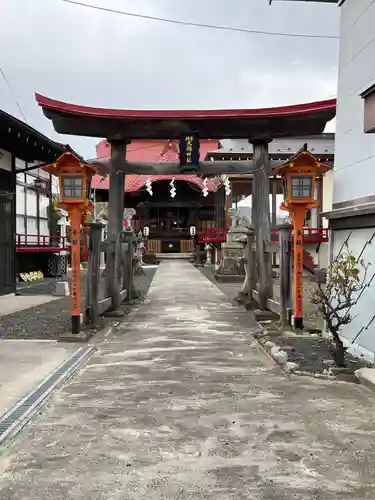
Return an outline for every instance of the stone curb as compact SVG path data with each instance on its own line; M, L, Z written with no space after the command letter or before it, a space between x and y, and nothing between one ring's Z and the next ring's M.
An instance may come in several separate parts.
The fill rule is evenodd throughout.
M15 438L21 431L36 415L42 411L48 401L56 391L68 383L81 368L87 363L90 358L96 351L96 347L88 345L80 347L65 360L60 365L14 405L13 407L0 417L1 426L8 425L0 434L0 445L1 449ZM35 394L39 394L36 400L30 406L30 399ZM64 367L78 354L77 358L70 366ZM43 389L50 379L51 381L50 385ZM60 372L63 368L64 370L60 375ZM9 419L10 423L6 424ZM59 377L52 381L57 376ZM37 392L43 390L41 393Z
M262 337L267 337L267 329L266 325L263 325L258 321L259 330L253 334L254 338L263 349L284 372L289 375L307 376L311 378L321 379L322 380L337 381L335 375L315 372L315 373L299 370L299 365L296 363L288 361L288 354L280 346L269 340L262 342Z
M366 387L372 391L375 391L375 369L371 368L362 368L355 371L355 375L358 380L359 380L360 384Z

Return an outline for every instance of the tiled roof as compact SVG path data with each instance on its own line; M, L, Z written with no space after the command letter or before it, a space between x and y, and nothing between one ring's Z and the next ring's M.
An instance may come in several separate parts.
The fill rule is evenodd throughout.
M162 141L134 141L127 147L126 160L134 162L174 162L179 160L178 155L178 143L171 141ZM196 175L191 174L171 175L152 175L150 176L129 174L125 176L125 192L137 192L145 185L148 180L152 182L175 179L177 181L182 181L192 183L203 189L203 179ZM200 150L201 159L205 158L208 152L217 148L218 142L213 140L201 141ZM92 181L92 188L97 189L109 189L109 177L102 177L96 174ZM105 140L98 144L97 151L103 161L104 154L108 158L110 154L110 146ZM220 184L213 179L209 179L207 186L209 191L215 192Z

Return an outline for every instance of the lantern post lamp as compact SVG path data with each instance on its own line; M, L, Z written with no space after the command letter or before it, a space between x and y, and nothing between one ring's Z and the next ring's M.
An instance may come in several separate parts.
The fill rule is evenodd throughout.
M71 330L73 335L79 334L81 313L80 302L80 227L84 220L85 215L94 208L90 197L91 181L94 171L93 167L81 162L73 153L67 152L58 158L53 165L54 169L54 174L59 178L60 198L59 206L68 212L71 224L71 266L72 270L71 281Z
M317 207L317 201L315 198L315 187L316 177L325 173L332 168L328 165L320 162L308 151L306 143L301 150L288 162L274 170L274 175L280 175L283 181L284 201L281 205L280 208L289 212L293 225L293 309L294 325L295 329L303 329L303 244L304 224L306 213L311 209Z

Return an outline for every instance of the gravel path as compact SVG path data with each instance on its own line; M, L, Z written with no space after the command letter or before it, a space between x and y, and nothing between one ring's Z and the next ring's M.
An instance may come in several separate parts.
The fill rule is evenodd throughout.
M70 297L65 297L36 307L35 307L4 316L0 320L0 338L9 339L45 339L56 340L59 336L70 328L71 321L70 308ZM31 286L20 285L17 292L21 294L51 294L54 289L55 279L48 279L42 283L38 283ZM144 268L145 276L136 276L135 280L136 288L142 297L146 295L155 274L156 268ZM82 298L85 288L85 273L82 273Z

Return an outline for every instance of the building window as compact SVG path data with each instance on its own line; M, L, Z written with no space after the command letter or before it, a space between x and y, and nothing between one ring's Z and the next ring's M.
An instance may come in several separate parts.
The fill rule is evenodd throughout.
M40 228L39 226L40 235L48 236L49 234L49 227L48 220L42 219L40 219Z
M26 208L25 201L25 189L23 186L17 185L16 188L16 214L25 215L25 206Z
M35 188L34 180L39 176L32 173L25 174L17 173L16 198L16 227L17 239L19 243L33 246L38 245L42 245L45 239L45 245L49 243L48 239L43 238L43 236L49 236L49 210L50 200L49 196Z
M42 218L48 219L48 211L50 200L48 196L41 194L39 194L39 217Z
M16 232L18 236L18 242L24 244L25 242L25 217L23 216L17 215L16 218Z
M374 84L364 92L361 95L364 101L364 133L375 133L375 84Z
M16 176L17 183L18 182L24 183L25 181L25 174L23 173L17 173Z
M38 226L38 219L33 217L27 217L26 222L27 243L30 244L38 244L38 233L39 235Z
M26 212L28 216L38 217L38 197L36 191L27 188L26 193Z

